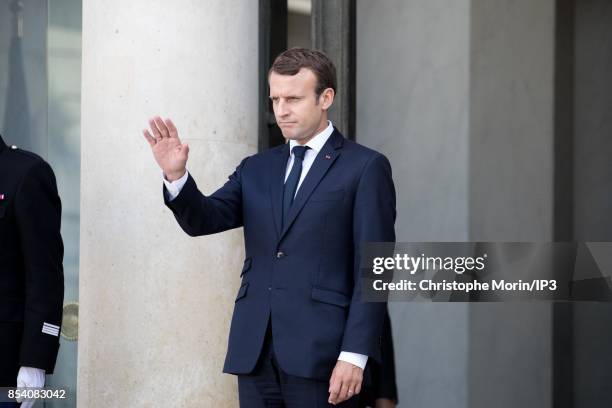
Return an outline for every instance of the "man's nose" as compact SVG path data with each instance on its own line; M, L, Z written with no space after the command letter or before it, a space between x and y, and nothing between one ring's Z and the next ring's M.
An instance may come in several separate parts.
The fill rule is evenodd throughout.
M277 114L282 117L287 116L289 113L289 109L287 103L281 100L278 103L277 110Z

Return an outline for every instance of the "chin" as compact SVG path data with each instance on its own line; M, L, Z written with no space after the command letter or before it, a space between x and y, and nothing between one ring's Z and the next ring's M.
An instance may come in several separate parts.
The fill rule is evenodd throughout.
M301 134L294 132L296 131L287 130L286 131L282 131L283 137L289 140L299 140L303 138Z

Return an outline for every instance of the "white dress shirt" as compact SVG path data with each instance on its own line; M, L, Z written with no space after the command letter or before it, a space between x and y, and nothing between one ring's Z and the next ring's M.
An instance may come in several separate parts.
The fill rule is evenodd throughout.
M318 153L323 147L333 132L333 126L329 120L328 122L328 126L321 132L315 136L304 145L310 147L306 151L303 159L301 175L296 190L296 194L310 169ZM289 143L291 153L286 168L285 181L287 180L292 168L295 156L293 153L293 148L297 146L301 146L296 140L290 140Z
M310 169L316 157L333 132L333 124L328 120L328 126L321 132L315 136L304 145L310 148L306 150L302 165L302 170L296 191L296 194ZM188 176L188 171L179 179L171 183L163 177L163 181L168 193L168 198L170 201L177 197L187 180ZM364 369L369 356L351 352L342 351L339 356L338 359L352 364ZM291 153L286 167L285 182L292 168L294 159L293 148L301 145L297 142L290 139L289 144Z

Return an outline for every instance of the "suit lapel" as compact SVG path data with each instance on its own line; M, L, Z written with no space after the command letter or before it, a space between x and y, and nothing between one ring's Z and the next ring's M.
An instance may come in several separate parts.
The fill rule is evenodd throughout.
M282 203L284 180L287 164L289 157L289 143L286 143L273 157L270 169L270 194L274 220L278 238L281 234L282 212Z
M0 152L2 152L6 147L6 145L1 136L0 134Z
M340 154L340 148L343 142L343 137L335 128L333 133L317 155L308 173L299 188L286 220L285 221L283 230L280 234L280 240L284 236L316 187Z

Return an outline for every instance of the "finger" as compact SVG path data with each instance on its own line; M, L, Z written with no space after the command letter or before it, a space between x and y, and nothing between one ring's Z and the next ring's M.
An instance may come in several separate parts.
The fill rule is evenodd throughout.
M143 134L145 138L151 147L153 147L156 143L156 141L147 129L143 129Z
M349 388L348 383L347 381L343 381L340 391L338 395L338 402L341 402L345 401L348 397L348 392Z
M360 394L361 390L361 386L362 382L360 381L355 385L354 394L356 395Z
M162 139L162 136L158 128L156 123L155 123L154 119L149 119L149 124L155 138L158 141Z
M361 390L361 382L362 382L360 378L358 378L350 382L349 387L348 398L350 398L354 396L359 394Z
M155 123L160 132L162 136L162 137L167 138L169 137L169 131L161 117L158 116L154 118Z
M165 124L169 132L169 136L178 138L178 131L176 127L170 118L168 118L165 120Z
M333 404L337 403L339 391L340 391L340 382L332 377L329 390L330 396L328 400L329 403L333 403Z

